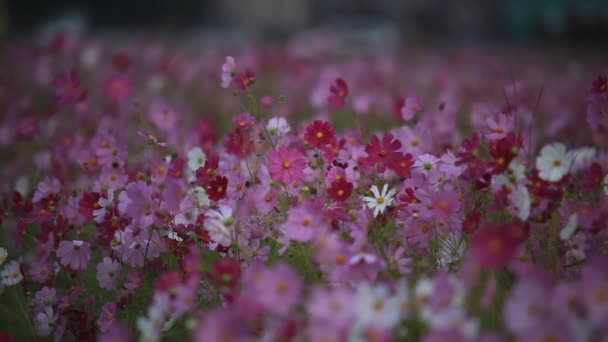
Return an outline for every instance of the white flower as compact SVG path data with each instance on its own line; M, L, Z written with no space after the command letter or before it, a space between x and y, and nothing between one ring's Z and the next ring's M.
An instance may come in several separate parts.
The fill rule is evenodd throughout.
M188 165L189 169L193 172L196 172L199 168L204 166L206 160L206 156L205 154L200 147L194 147L194 148L190 150L187 154L188 160Z
M184 241L183 240L176 232L168 232L167 237L170 239L180 242Z
M36 315L35 320L35 324L37 331L40 336L48 336L51 332L56 323L58 316L53 310L52 306L46 306L43 310Z
M396 190L394 188L387 192L388 188L388 184L384 184L381 194L378 189L374 184L371 188L374 197L363 197L363 200L369 208L374 210L374 218L380 213L384 213L387 207L392 204Z
M577 214L571 214L566 225L560 232L560 239L564 241L569 240L575 231L577 227Z
M206 218L205 221L205 227L211 238L216 243L211 247L215 248L219 244L226 247L230 246L232 242L232 235L234 220L232 216L232 209L228 206L220 204L218 210L208 210L205 214Z
M285 118L279 117L274 117L269 120L267 124L266 129L271 136L283 137L283 136L291 131L291 127Z
M440 240L440 246L439 257L437 261L441 268L448 269L451 264L460 260L461 260L466 248L465 240L456 234L451 234L446 237Z
M5 266L0 275L2 282L3 286L11 286L15 285L19 283L23 280L23 275L21 274L19 262L13 260Z
M517 214L518 218L525 222L528 218L530 213L531 205L531 199L527 187L519 185L513 193L513 201Z
M589 166L592 162L596 154L596 151L594 147L583 147L578 149L573 150L569 153L572 155L573 161L571 171L576 172L581 170Z
M110 208L113 204L114 198L114 190L112 189L108 189L107 192L107 198L101 197L100 197L98 201L99 209L97 209L93 211L94 219L96 222L101 223L102 222L104 218L106 213L106 209Z
M0 265L2 265L6 259L8 255L8 253L6 249L2 247L0 247Z
M399 322L401 314L400 299L390 294L388 288L384 285L380 284L376 285L364 284L359 286L355 297L354 306L354 310L356 317L356 321L354 325L360 327L367 327L371 325L382 328L390 328Z
M231 56L227 56L225 60L225 62L222 66L221 79L221 84L222 88L228 88L230 85L232 79L236 71L236 64L234 58Z
M538 169L540 179L552 182L558 181L568 173L573 161L573 156L567 152L565 145L560 143L553 143L555 144L546 145L541 149L540 154L536 160L536 168Z
M205 189L199 186L196 186L188 190L188 194L193 197L194 201L198 208L205 207L209 205L210 201L207 194L206 193Z

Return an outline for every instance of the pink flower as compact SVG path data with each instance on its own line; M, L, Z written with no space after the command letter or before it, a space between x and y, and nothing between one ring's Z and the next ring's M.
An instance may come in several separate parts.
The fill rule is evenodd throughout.
M415 114L421 110L422 108L422 102L419 98L415 97L407 97L405 100L403 107L401 109L401 116L405 121L410 120L414 118Z
M504 114L499 114L495 117L487 118L486 123L488 131L484 136L489 140L499 140L504 138L513 130L514 126L514 121L513 116L508 116Z
M222 82L221 84L222 88L228 88L233 78L236 74L236 64L234 58L231 56L227 56L225 62L222 66L222 70L221 77Z
M255 123L255 118L248 113L247 112L243 112L232 119L232 121L236 128L243 129L249 128L253 126Z
M56 253L60 264L67 267L69 266L72 270L84 270L91 256L90 253L91 252L89 244L80 240L66 241L65 240L60 242Z
M290 209L287 221L285 223L285 235L290 239L305 242L310 241L315 232L321 230L322 222L322 217L320 217L318 209L317 211L311 204L304 204L299 207Z
M144 181L139 181L137 182L130 183L126 186L125 191L120 193L118 207L121 213L134 219L133 220L132 225L136 227L145 228L149 227L154 221L154 209L155 205L152 200L152 190Z
M306 162L303 155L299 150L284 145L272 151L268 155L268 168L272 178L279 182L287 184L299 179L303 176L303 171L306 166Z
M116 304L112 302L104 304L102 307L100 315L97 323L101 332L107 332L114 325L115 321Z
M243 282L248 285L243 295L252 299L267 310L280 315L284 315L288 313L293 306L300 300L302 284L297 273L288 266L284 264L279 264L271 268L266 268L262 267L252 268L253 271L245 275ZM257 279L255 277L262 277Z
M114 261L109 257L105 257L102 262L97 265L97 278L100 287L109 290L114 290L118 282L119 277L121 269L120 262Z
M121 103L125 101L129 98L132 93L133 89L131 84L127 77L123 75L114 75L107 78L103 81L103 90L105 95L112 101L117 103Z

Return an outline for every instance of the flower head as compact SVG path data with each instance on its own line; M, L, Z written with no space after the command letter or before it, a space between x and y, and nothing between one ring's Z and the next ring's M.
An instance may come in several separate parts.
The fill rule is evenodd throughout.
M299 150L284 145L272 151L268 155L268 169L272 178L279 182L287 184L291 183L292 181L300 179L303 175L303 171L306 166L306 162L303 155Z
M0 277L1 279L2 285L7 286L11 286L15 285L19 283L23 280L23 276L20 270L20 266L19 262L13 260L8 263L0 273Z
M77 271L79 270L83 270L86 268L87 264L91 257L91 252L89 243L84 242L79 240L67 241L64 240L60 242L56 252L59 259L59 263L64 266L68 266L72 269Z
M388 184L384 184L382 192L379 191L376 185L371 186L371 190L374 196L372 198L371 196L363 197L363 200L369 208L373 210L374 217L385 212L387 207L392 204L395 194L395 189L388 190Z
M74 68L70 70L62 73L54 79L52 84L55 89L54 97L58 104L74 104L83 100L86 98L86 91L81 88L80 80L77 72Z
M571 154L567 152L565 145L558 143L553 143L555 144L546 145L541 149L540 154L536 160L536 167L538 170L540 179L551 182L555 182L560 180L567 174L568 174L573 161L573 158Z
M306 143L311 146L315 148L322 148L329 144L333 143L335 136L335 132L332 126L329 122L319 120L315 120L315 121L306 127L304 138Z
M331 108L342 108L345 104L345 100L349 93L348 87L345 81L341 78L337 78L331 86L330 89L330 94L328 97L328 103Z
M228 88L233 78L236 74L236 64L234 58L231 56L227 56L225 62L222 66L221 80L221 84L222 88Z
M103 81L103 90L105 95L112 101L118 103L122 103L126 101L131 95L133 91L133 87L127 77L123 75L114 75L107 78Z
M401 116L406 121L413 119L416 114L422 110L422 101L417 97L410 96L405 99L403 105L400 110Z

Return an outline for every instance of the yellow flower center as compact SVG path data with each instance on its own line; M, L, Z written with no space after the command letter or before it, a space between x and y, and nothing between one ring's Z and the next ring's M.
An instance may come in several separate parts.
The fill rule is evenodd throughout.
M378 197L376 200L378 204L383 204L385 200L384 197Z
M291 166L291 162L287 161L285 161L283 162L283 166L285 169L289 169Z

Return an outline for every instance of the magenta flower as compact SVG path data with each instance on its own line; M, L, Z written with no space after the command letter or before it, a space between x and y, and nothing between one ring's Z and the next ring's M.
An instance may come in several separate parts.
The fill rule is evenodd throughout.
M109 290L114 290L118 282L119 276L121 269L120 262L114 261L108 257L104 257L103 261L97 265L97 278L100 287Z
M65 104L74 104L83 100L86 98L86 91L81 88L80 80L77 72L74 68L58 75L53 81L52 84L55 89L54 97L58 104L62 105Z
M122 75L114 75L107 78L103 81L103 91L107 98L116 103L122 103L126 101L131 95L133 91L133 87L127 77Z
M233 117L232 121L236 128L242 129L251 128L255 123L255 118L247 112L244 112L234 117Z
M77 271L85 269L88 262L91 256L90 244L79 240L67 241L64 240L59 243L56 254L59 259L59 263L64 266L69 267L73 270Z
M286 184L290 183L295 180L302 178L304 169L306 166L306 162L303 155L299 150L284 145L272 151L268 155L268 169L273 179L279 182Z

